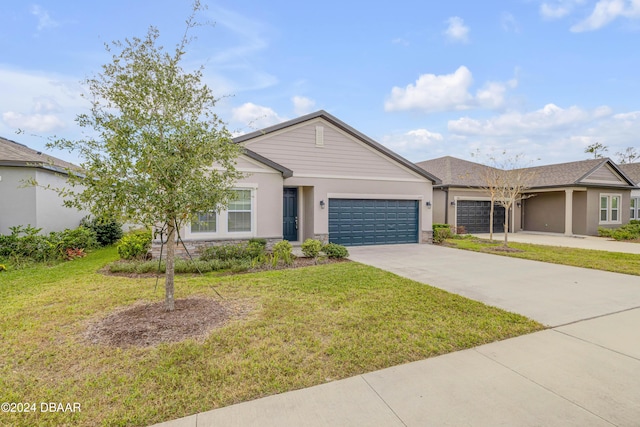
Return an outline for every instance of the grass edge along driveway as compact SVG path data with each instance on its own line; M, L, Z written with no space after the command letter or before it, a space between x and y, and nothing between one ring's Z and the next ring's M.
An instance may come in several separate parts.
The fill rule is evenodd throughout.
M502 242L475 238L462 238L460 239L446 239L446 246L455 248L537 261L594 269L632 275L640 275L640 255L635 254L575 248L510 242L509 247L515 251L501 251Z
M230 322L203 339L148 347L115 348L87 343L82 334L90 322L136 302L163 300L162 287L154 292L155 279L105 276L96 271L117 257L113 248L106 248L81 259L51 267L40 267L0 273L0 337L0 402L42 402L81 403L81 413L0 413L0 425L147 425L277 393L307 387L543 329L541 325L527 318L354 262L230 276L177 276L176 283L177 298L194 295L215 296L212 285L227 299L250 301L254 309L246 318Z

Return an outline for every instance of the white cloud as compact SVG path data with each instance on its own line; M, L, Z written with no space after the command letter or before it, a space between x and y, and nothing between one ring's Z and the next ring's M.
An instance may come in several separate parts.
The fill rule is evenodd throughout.
M55 75L47 75L33 72L4 69L0 67L0 93L4 94L0 98L0 134L7 134L15 131L19 128L27 131L40 133L53 131L63 128L72 128L75 117L79 114L87 111L89 103L80 96L83 90L75 77Z
M420 128L403 133L389 134L382 137L382 143L392 150L406 157L411 157L412 160L417 161L423 160L430 157L433 151L437 149L444 140L444 136L439 133L430 131L424 128Z
M505 103L505 95L508 89L514 89L517 85L517 79L512 79L505 83L499 82L488 82L473 95L469 91L473 81L472 75L468 68L461 66L452 74L441 75L427 74L422 74L414 84L409 84L405 88L397 87L392 88L391 95L385 103L385 111L418 110L427 112L465 110L479 107L493 109L501 108Z
M547 104L542 109L528 113L510 112L485 120L478 120L466 117L448 122L448 128L451 133L462 135L497 136L512 136L535 135L547 132L555 132L574 128L611 115L611 108L604 106L590 112L575 106L564 109L552 104Z
M287 119L280 116L271 108L254 104L254 103L249 102L232 109L232 121L239 122L253 129L259 129L283 122Z
M520 33L520 25L512 14L508 12L503 12L501 15L501 25L504 31L507 32Z
M540 9L540 13L544 19L558 19L568 15L572 12L575 1L561 1L553 3L545 2L541 4Z
M452 74L440 75L424 74L419 77L415 84L409 84L405 88L397 87L392 88L390 99L385 102L385 111L412 110L421 110L426 112L467 109L471 98L468 90L473 81L471 72L465 66L461 66Z
M572 26L570 31L577 32L592 31L602 28L617 18L622 17L631 19L640 17L640 0L599 0L595 6L590 16L584 20Z
M21 129L25 131L43 133L58 130L66 126L63 120L54 114L42 114L38 113L32 114L23 114L9 111L2 114L3 121L13 128Z
M294 96L291 100L294 107L294 111L296 115L301 116L309 113L313 111L315 106L315 101L309 98L300 96Z
M469 31L469 27L464 25L463 19L457 16L448 18L447 22L448 26L444 33L450 41L455 42L461 42L465 43L469 41L468 35L470 30Z
M60 23L51 18L48 12L38 5L32 5L30 9L31 14L37 17L38 21L37 30L40 31L44 29L59 27Z

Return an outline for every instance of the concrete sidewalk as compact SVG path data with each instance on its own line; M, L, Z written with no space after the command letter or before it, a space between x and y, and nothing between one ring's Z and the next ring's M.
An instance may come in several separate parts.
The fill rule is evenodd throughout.
M515 338L296 391L289 392L231 406L160 424L164 427L251 426L261 427L336 426L498 426L637 426L640 418L640 308L629 311Z
M226 407L160 424L165 427L244 426L496 426L639 426L640 415L640 277L528 261L429 245L391 245L384 246L349 248L353 260L383 268L409 278L522 314L554 327L548 330L299 390Z

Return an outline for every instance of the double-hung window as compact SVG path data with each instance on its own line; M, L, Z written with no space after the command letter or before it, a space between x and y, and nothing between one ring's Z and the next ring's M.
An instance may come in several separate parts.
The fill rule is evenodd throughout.
M192 220L191 227L191 233L217 233L217 216L216 212L199 213L193 222Z
M195 239L212 238L241 238L252 235L255 231L254 192L256 188L241 188L233 190L235 197L230 201L226 210L223 210L218 213L214 212L199 213L194 218L187 230L187 236Z
M228 230L230 233L235 232L252 232L252 207L251 190L239 189L241 190L235 190L236 198L230 201L228 209Z
M621 214L620 210L621 200L621 196L617 194L600 194L600 224L604 224L621 223Z
M631 202L630 207L630 219L633 220L639 220L640 218L640 197L632 197L630 201Z

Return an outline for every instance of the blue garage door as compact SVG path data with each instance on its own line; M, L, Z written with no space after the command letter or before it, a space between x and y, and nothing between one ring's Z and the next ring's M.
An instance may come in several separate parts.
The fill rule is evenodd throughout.
M329 241L347 246L353 246L387 244L418 243L418 201L412 200L377 200L355 199L329 199Z

